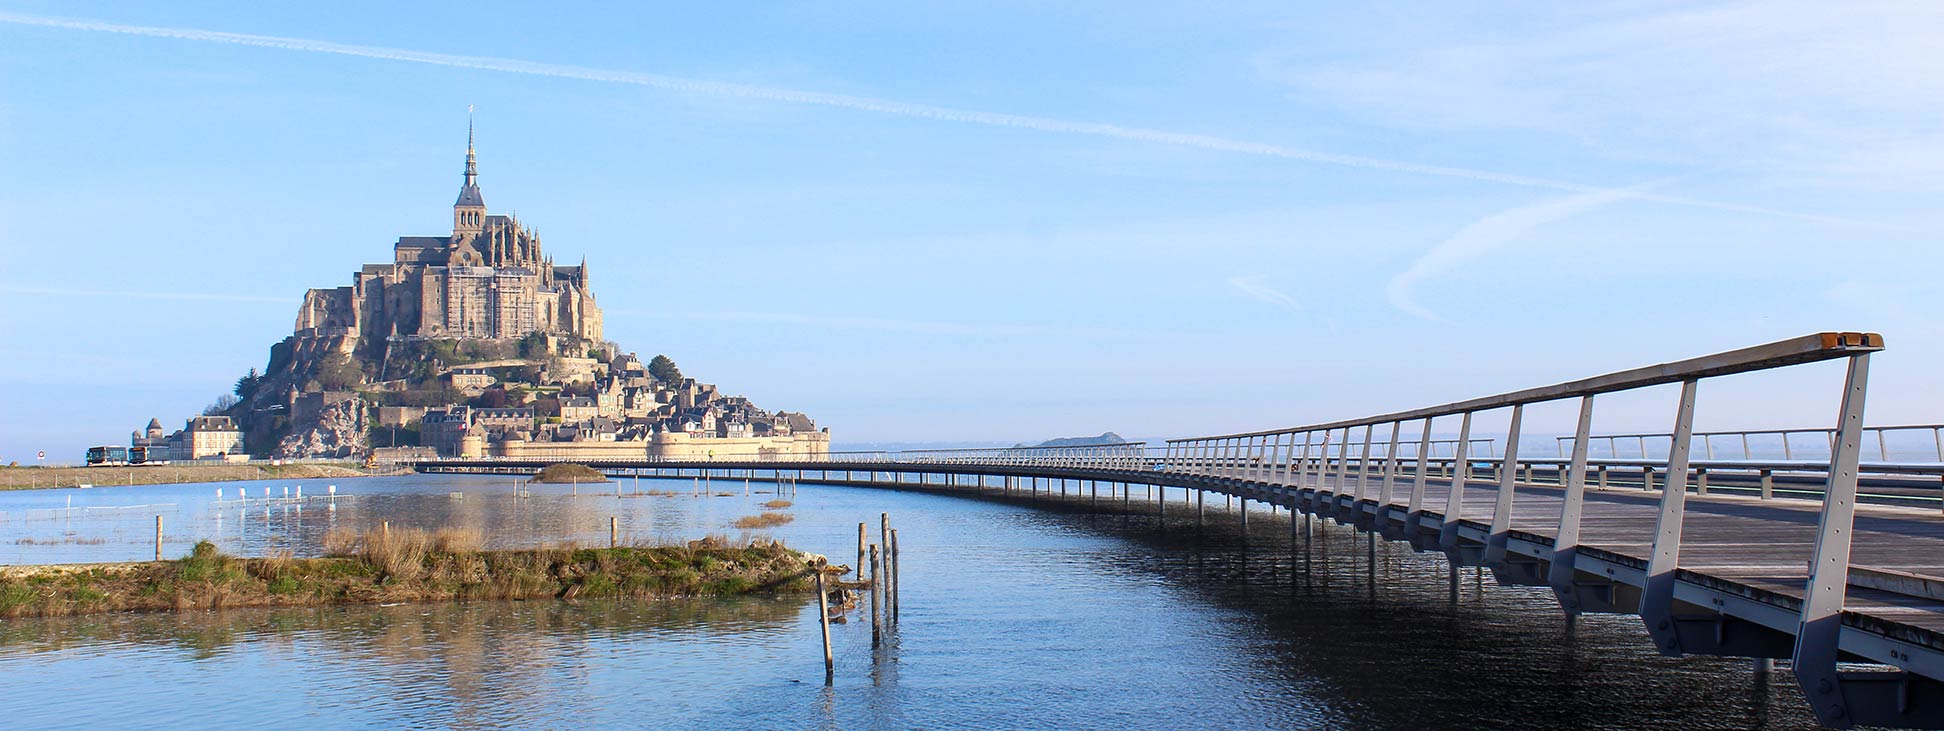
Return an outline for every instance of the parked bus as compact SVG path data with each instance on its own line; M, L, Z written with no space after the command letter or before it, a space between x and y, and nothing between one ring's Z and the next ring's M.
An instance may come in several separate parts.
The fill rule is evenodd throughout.
M96 446L88 448L85 457L85 461L88 466L129 465L130 456L128 447L112 446Z

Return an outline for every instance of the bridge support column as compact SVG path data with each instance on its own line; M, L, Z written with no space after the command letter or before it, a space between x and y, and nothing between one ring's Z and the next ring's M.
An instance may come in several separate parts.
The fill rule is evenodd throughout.
M1919 728L1944 728L1944 683L1903 670L1867 672L1839 670L1841 621L1846 598L1869 356L1865 353L1851 356L1837 427L1833 435L1832 453L1809 578L1793 655L1793 671L1820 723L1844 729L1856 725Z
M1440 528L1438 545L1456 563L1458 558L1459 526L1462 516L1464 491L1470 472L1468 452L1472 414L1466 411L1462 416L1460 433L1455 449L1456 455L1442 523Z
M1551 556L1547 580L1569 620L1582 612L1583 608L1575 588L1575 566L1580 528L1584 505L1584 497L1594 396L1582 396L1570 465L1567 470L1561 515Z
M1691 447L1697 380L1689 379L1682 383L1669 457L1667 479L1663 488L1641 605L1641 616L1658 649L1665 655L1678 656L1682 654L1680 634L1674 625L1685 619L1674 614L1674 593L1682 538L1689 452Z

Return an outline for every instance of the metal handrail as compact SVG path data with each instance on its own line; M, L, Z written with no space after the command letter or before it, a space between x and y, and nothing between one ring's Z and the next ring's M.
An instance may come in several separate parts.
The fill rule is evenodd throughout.
M1793 458L1794 449L1788 437L1792 434L1823 434L1826 443L1834 443L1835 430L1827 428L1796 428L1789 429L1732 430L1696 432L1691 436L1700 439L1705 452L1712 457L1715 449L1713 439L1717 437L1739 437L1744 458L1754 458L1749 437L1779 437L1785 460ZM1936 461L1944 463L1944 424L1914 424L1865 427L1861 430L1865 434L1874 434L1880 461L1891 461L1891 451L1887 434L1899 432L1931 432ZM1634 434L1601 434L1588 436L1594 443L1604 439L1608 444L1608 450L1617 454L1617 440L1635 440L1642 455L1646 452L1647 440L1671 440L1674 435L1666 433L1638 433ZM1571 437L1555 436L1556 448L1562 456Z
M1361 428L1364 445L1357 472L1370 475L1370 446L1378 426L1390 426L1386 452L1395 456L1404 421L1421 421L1420 442L1428 440L1436 417L1460 416L1460 445L1468 441L1475 413L1510 408L1504 461L1516 465L1524 406L1578 397L1580 408L1565 493L1546 578L1572 612L1578 605L1574 592L1595 396L1672 383L1681 383L1652 547L1638 609L1650 635L1663 652L1680 653L1685 639L1676 631L1675 607L1697 388L1701 379L1846 358L1847 369L1821 504L1821 513L1792 657L1792 670L1824 725L1849 727L1856 709L1844 707L1842 688L1883 682L1881 678L1857 676L1838 668L1840 618L1847 590L1869 355L1883 348L1882 338L1874 333L1824 332L1747 348L1557 384L1396 413L1275 430L1169 440L1169 462L1179 454L1192 460L1186 469L1289 485L1309 484L1308 457L1317 434L1340 431L1336 475L1330 475L1327 447L1315 473L1317 491L1329 491L1333 512L1338 493L1351 486L1351 502L1361 514L1368 479L1349 480L1351 430ZM1436 546L1454 557L1478 551L1482 564L1506 566L1518 470L1500 468L1491 517L1482 546L1460 543L1466 489L1472 465L1462 454L1456 460L1436 527ZM1421 451L1401 527L1414 535L1420 532L1428 458ZM1388 529L1398 517L1392 503L1396 456L1386 457L1381 492L1375 499L1376 517ZM1299 434L1304 442L1300 455L1294 451Z

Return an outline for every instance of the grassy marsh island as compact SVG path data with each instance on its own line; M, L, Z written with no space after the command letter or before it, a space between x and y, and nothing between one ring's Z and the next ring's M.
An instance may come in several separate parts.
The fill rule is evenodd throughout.
M754 541L738 546L716 537L678 545L601 548L552 547L482 551L478 534L471 531L395 529L376 533L338 533L326 539L331 555L320 558L241 558L223 554L209 541L198 543L187 557L170 561L0 568L0 617L59 616L118 611L147 611L444 601L595 597L638 599L813 591L812 567L823 559L771 541Z
M608 481L607 477L599 471L584 465L569 463L555 463L545 467L529 481L536 483L549 484L587 483L600 483Z

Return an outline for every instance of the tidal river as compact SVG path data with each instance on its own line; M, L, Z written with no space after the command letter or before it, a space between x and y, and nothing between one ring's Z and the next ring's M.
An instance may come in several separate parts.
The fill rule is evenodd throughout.
M1254 512L1246 538L1216 498L1201 530L1175 491L1165 531L1151 515L1122 515L1115 500L1034 507L1009 501L803 484L788 499L793 522L760 533L853 564L857 525L888 512L902 544L901 615L874 652L867 614L835 626L836 682L825 687L814 601L800 596L636 603L536 601L91 616L0 621L0 728L458 728L481 729L791 728L1516 729L1814 729L1787 672L1758 677L1746 660L1659 657L1634 616L1588 616L1569 632L1545 589L1499 587L1467 570L1452 601L1442 560L1379 542L1372 564L1364 537L1318 523L1307 556L1290 538L1287 517ZM764 481L716 480L701 497L690 480L641 481L646 497L617 497L637 485L536 486L524 497L507 478L421 476L337 481L338 500L274 501L296 483L266 482L0 493L0 562L27 563L144 560L153 554L154 515L164 516L165 555L178 556L203 537L236 554L314 553L331 527L455 526L479 529L493 547L569 541L604 546L610 517L619 518L624 540L680 540L712 534L743 537L730 523L779 498ZM306 499L325 492L326 482L303 483Z

